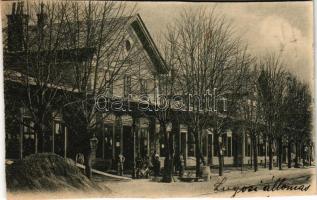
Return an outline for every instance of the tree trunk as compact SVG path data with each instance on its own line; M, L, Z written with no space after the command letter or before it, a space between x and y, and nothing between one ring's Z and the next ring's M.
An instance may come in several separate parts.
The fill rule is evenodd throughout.
M295 155L295 166L293 167L298 168L299 168L299 145L297 141L296 140L295 147L295 152L296 150Z
M92 176L92 170L91 151L87 151L89 152L85 152L84 155L85 173L86 175L90 180Z
M196 177L201 177L201 172L200 157L201 157L200 154L200 145L199 132L197 131L196 130L194 134L195 136L195 143L196 159Z
M278 164L279 170L282 170L282 160L283 148L282 139L280 136L278 139Z
M257 139L255 134L253 132L253 143L252 141L253 147L253 163L254 171L256 172L258 169L258 158L257 143Z
M292 143L290 139L288 142L288 150L287 148L288 152L288 156L287 154L288 158L288 168L291 168L292 166L292 155L291 157L292 153L291 155L292 151L291 153L291 147Z
M309 158L309 166L312 166L312 152L313 150L311 145L309 148L309 156L308 154Z
M168 183L172 182L171 158L170 153L171 155L170 148L170 143L168 134L166 130L166 125L165 123L161 123L161 125L165 140L165 147L166 145L165 152L165 156L166 156L164 160L164 170L163 177L162 181Z
M173 178L174 170L174 155L175 153L173 145L174 143L174 136L173 131L172 131L169 136L169 157L170 161L169 162L169 167L170 177Z
M264 139L265 151L264 154L265 154L264 157L265 155L264 160L264 168L268 167L267 166L267 138L265 134Z
M250 166L252 170L253 167L253 141L252 136L250 136L251 138L250 151Z
M271 137L269 137L269 148L268 146L269 150L269 170L272 170L273 168L273 155L272 146L272 142L273 142Z
M167 155L164 160L164 172L162 180L162 182L168 183L172 182L172 176L171 165L171 161L169 157Z
M218 137L215 137L217 148L218 155L219 171L219 176L223 176L223 158L222 153L223 155L222 151L219 141L219 135L216 136Z

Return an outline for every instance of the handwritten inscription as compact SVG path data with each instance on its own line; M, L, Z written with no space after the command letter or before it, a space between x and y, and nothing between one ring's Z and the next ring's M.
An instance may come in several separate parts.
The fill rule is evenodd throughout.
M272 182L266 183L265 183L261 180L259 184L255 185L230 186L224 184L228 181L226 177L222 177L215 182L214 187L214 191L219 192L229 191L233 191L233 195L230 197L234 197L239 193L255 192L260 191L272 192L277 191L300 191L304 192L308 191L311 185L303 185L305 184L296 185L286 182L289 180L286 178L279 178L275 179L274 175L272 178Z

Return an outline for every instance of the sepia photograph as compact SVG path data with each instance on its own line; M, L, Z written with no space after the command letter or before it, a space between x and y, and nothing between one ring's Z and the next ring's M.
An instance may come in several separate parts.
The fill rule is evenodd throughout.
M7 0L1 2L1 18L3 106L1 118L3 124L5 181L7 199L12 199L127 198L232 198L290 196L307 196L316 195L316 144L314 42L314 22L313 1L223 2L150 1L36 0Z

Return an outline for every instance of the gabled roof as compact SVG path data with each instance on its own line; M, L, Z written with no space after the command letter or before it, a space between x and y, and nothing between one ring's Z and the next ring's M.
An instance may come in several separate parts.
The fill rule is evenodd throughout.
M151 36L139 14L135 14L137 15L130 16L126 16L114 18L110 18L106 23L110 23L105 27L110 27L115 29L117 27L121 27L126 25L131 27L133 29L141 43L144 49L148 55L155 68L155 70L159 73L167 73L168 69L163 58L153 40ZM30 24L32 25L28 25L28 31L33 32L39 31L38 30L38 26L35 24ZM7 27L6 27L2 29L4 38L3 42L6 43L7 33ZM53 28L52 31L57 31L55 30L59 28L59 23L55 23ZM98 26L100 21L96 20L95 19L96 26ZM114 34L113 30L109 30L109 32L113 32L110 34ZM5 56L8 56L7 52L5 52ZM14 56L12 53L14 54L14 52L13 51L10 56ZM45 32L45 25L43 31ZM86 25L82 24L84 28L84 26ZM3 45L6 46L6 44Z
M153 40L142 19L139 14L137 14L132 18L131 18L129 22L128 22L135 32L140 40L142 44L144 49L145 49L151 60L154 65L159 73L167 73L168 69L164 60Z

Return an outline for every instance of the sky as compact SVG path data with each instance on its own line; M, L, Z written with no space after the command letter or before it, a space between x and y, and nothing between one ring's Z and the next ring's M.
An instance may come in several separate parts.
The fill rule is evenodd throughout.
M216 12L224 16L233 25L237 35L241 36L243 40L248 46L249 51L255 56L260 57L268 53L275 52L281 54L285 63L285 67L310 85L313 90L313 78L314 74L313 59L313 2L289 2L233 3L214 3L162 2L155 2L137 2L137 11L140 15L153 38L156 44L165 39L163 36L166 31L167 25L174 22L185 9L197 9L202 8L209 12L216 6ZM2 2L2 23L5 23L5 15L10 9L7 2ZM134 5L136 2L128 2L129 5Z
M172 2L160 2L156 3L150 2L139 2L137 7L142 19L156 42L161 40L161 36L165 33L167 24L173 23L185 9L197 9L202 8L210 12L216 5L216 12L223 15L233 25L236 32L248 46L250 52L254 55L260 57L268 53L276 52L282 55L286 68L298 76L302 80L307 82L313 90L314 67L313 62L313 6L312 2L284 2L244 3L194 3Z

